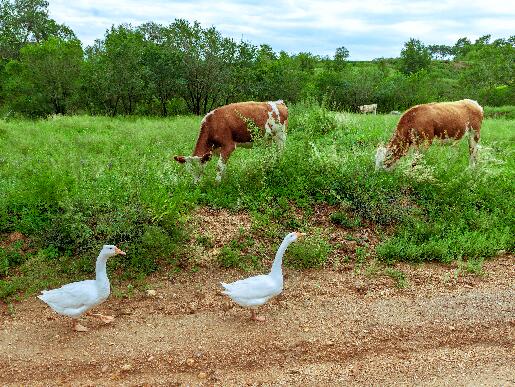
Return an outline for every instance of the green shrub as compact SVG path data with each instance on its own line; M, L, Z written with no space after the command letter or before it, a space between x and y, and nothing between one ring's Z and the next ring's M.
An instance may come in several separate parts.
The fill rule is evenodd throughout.
M480 276L485 274L484 270L483 269L484 258L479 258L473 259L475 258L471 258L466 261L465 268L466 272L475 275Z
M10 268L16 268L21 264L27 259L27 255L20 250L24 241L18 241L5 248L0 247L0 277L7 276Z
M361 222L359 218L355 217L349 217L345 212L340 211L336 212L335 212L330 215L330 220L335 224L348 228L355 228L360 226Z
M326 262L332 250L330 243L319 235L317 236L309 236L302 240L290 245L285 255L284 261L287 266L299 269L306 269L322 267Z
M228 268L238 268L247 271L261 267L260 266L260 259L256 256L248 252L250 247L254 245L254 240L250 237L244 237L240 235L240 238L233 240L227 245L223 247L218 255L217 259L221 267Z
M0 277L2 276L6 276L8 272L10 265L8 254L5 253L5 250L0 248Z
M289 109L289 132L305 132L314 135L325 135L336 130L338 126L338 122L334 113L314 102L305 102L298 106L294 106Z

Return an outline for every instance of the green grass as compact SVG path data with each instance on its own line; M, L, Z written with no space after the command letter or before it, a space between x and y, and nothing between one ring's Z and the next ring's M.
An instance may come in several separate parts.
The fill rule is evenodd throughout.
M486 118L505 118L511 120L515 120L515 106L509 106L489 107L488 106L484 108L484 113Z
M392 278L395 282L396 287L401 289L405 288L409 286L409 282L407 280L405 275L402 271L392 268L385 268L384 270L384 274Z
M190 154L197 137L201 117L152 118L57 117L38 121L0 121L0 234L18 231L30 238L36 253L18 257L15 252L0 251L0 299L94 272L92 261L103 243L115 243L131 252L126 259L116 259L109 267L124 279L145 275L163 266L173 267L188 257L188 214L199 205L248 211L253 216L253 237L272 239L278 244L287 231L306 227L313 203L321 202L339 206L346 210L332 216L333 223L358 228L361 222L373 222L385 238L371 254L386 262L402 260L417 262L435 260L445 262L461 259L476 260L495 255L498 250L513 251L515 146L515 119L486 119L483 125L478 167L468 168L467 142L463 140L455 146L432 146L415 169L410 167L410 154L391 172L375 172L373 159L377 143L388 140L399 117L386 115L333 114L313 105L290 106L290 126L285 150L281 155L272 147L261 144L250 150L238 148L231 157L224 182L217 186L214 181L216 160L209 163L206 177L196 186L187 171L171 159L174 154ZM220 258L222 266L255 267L259 260L253 255L241 255L241 246L228 246L225 258ZM298 244L298 267L319 266L329 251L323 241L310 247L319 252L311 254ZM304 219L292 216L294 210L304 212ZM238 256L246 256L244 265L237 265ZM272 247L264 255L273 256Z

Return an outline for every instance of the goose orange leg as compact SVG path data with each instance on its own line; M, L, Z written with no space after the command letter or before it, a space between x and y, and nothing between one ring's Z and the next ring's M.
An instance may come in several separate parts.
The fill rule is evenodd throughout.
M73 329L74 331L81 332L85 332L89 330L88 328L79 323L80 322L76 319L73 319L72 321Z
M96 316L97 317L103 322L106 324L108 324L114 321L115 317L113 316L104 315L99 313L91 313L92 316Z
M265 317L256 315L256 313L254 309L251 309L251 319L255 321L259 321L261 322L265 321Z

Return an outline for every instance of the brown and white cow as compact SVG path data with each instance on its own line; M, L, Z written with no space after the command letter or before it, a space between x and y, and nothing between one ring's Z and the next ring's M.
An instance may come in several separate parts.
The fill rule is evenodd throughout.
M175 156L174 158L177 162L186 164L193 176L196 183L201 177L204 169L205 163L211 159L213 153L219 153L220 157L217 166L216 182L220 182L225 170L228 158L237 146L244 146L253 142L252 128L258 128L262 135L269 137L282 148L285 144L288 115L288 109L282 100L271 102L244 102L234 103L220 107L208 113L202 120L198 139L192 156Z
M421 145L429 146L434 139L457 141L469 132L469 143L470 163L474 166L477 156L477 144L480 138L480 130L483 118L483 109L476 101L468 99L458 101L417 105L409 109L401 116L394 133L386 147L382 146L378 147L375 158L376 170L381 168L389 169L403 156L408 153L410 147L413 146L417 148Z
M363 105L359 106L359 109L362 114L371 113L376 114L377 110L377 104L371 104L369 105Z

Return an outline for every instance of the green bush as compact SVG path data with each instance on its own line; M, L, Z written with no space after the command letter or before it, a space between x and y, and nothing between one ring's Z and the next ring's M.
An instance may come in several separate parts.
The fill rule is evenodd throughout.
M361 222L359 218L353 217L349 217L345 212L340 211L336 212L335 212L330 215L330 220L335 224L348 228L355 228L360 226Z
M318 235L314 236L309 236L304 240L300 240L294 244L290 245L285 255L284 261L287 266L299 269L321 268L326 262L332 250L332 248L328 241Z
M21 248L23 243L22 241L18 241L7 247L0 247L0 278L7 276L11 268L15 269L27 259L27 255L21 251Z
M305 131L312 135L324 135L332 132L338 128L338 121L336 120L335 113L330 111L317 103L312 101L307 101L289 108L289 132Z
M255 241L252 236L248 235L246 237L240 229L240 234L238 238L230 241L230 243L223 247L217 257L218 262L221 267L228 268L238 268L247 271L258 268L260 265L260 259L249 251L257 246L255 246Z

